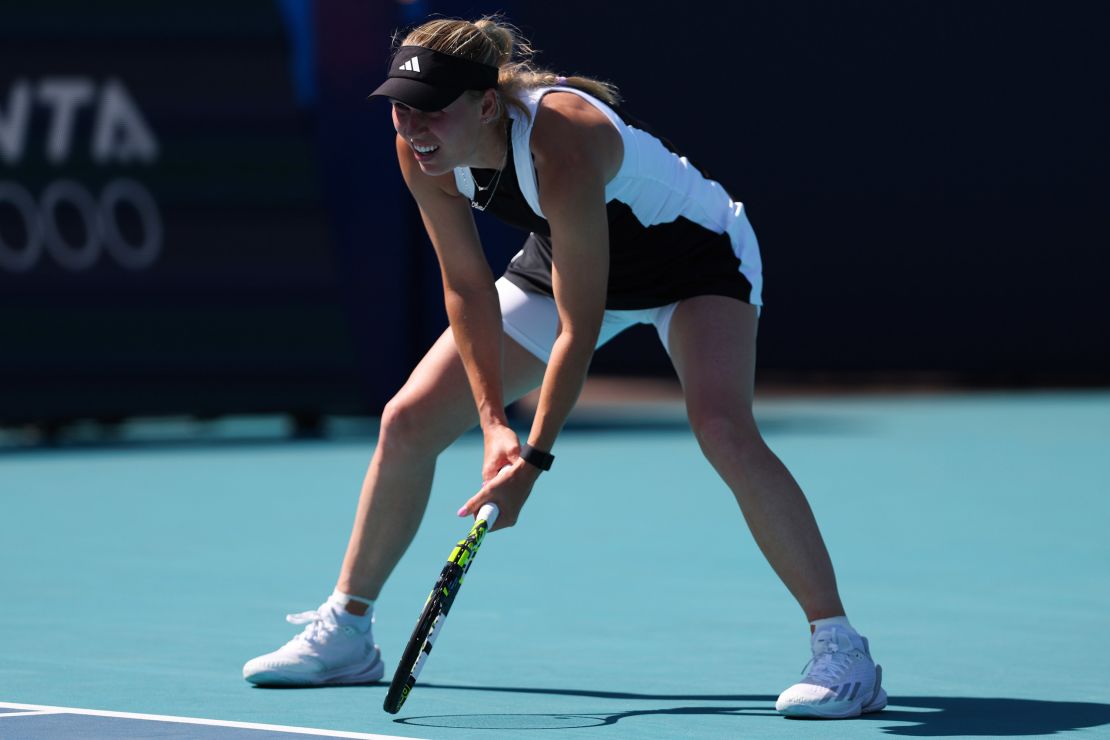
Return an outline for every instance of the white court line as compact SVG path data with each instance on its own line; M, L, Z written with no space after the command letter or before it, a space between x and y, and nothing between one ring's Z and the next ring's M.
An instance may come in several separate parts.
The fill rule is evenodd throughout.
M260 730L340 738L351 738L361 740L420 740L407 736L399 736L365 733L327 730L289 726L183 717L74 708L1 702L0 709L29 710L25 712L9 713L0 713L0 720L6 717L57 714L71 714L141 720Z
M61 714L65 712L56 711L42 710L40 711L32 711L10 712L0 713L0 719L4 719L10 717L39 716ZM3 708L1 704L0 708Z

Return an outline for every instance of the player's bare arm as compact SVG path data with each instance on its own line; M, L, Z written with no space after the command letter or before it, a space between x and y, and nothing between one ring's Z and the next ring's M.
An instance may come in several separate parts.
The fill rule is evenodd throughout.
M560 326L540 391L540 396L528 443L538 450L549 452L581 390L603 318L608 277L608 228L604 185L618 172L623 153L619 136L602 114L573 95L549 94L539 108L531 142L542 209L550 225L553 248L553 282ZM486 500L497 503L502 513L496 529L513 526L541 470L522 460L516 461L511 468L469 500L459 513L474 513Z
M405 180L419 207L424 225L437 255L441 269L445 304L453 334L466 369L479 414L480 423L484 432L501 436L511 433L510 447L518 446L515 434L509 429L505 412L501 381L502 339L501 316L493 276L482 249L468 200L457 191L452 172L441 175L430 175L422 172L407 141L398 134L397 150L400 167ZM485 469L482 474L492 477Z

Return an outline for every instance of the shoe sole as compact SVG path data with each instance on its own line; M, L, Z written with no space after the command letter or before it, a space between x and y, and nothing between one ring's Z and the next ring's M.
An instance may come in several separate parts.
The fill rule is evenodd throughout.
M888 699L885 690L880 689L879 693L868 706L858 707L851 707L841 713L832 713L824 708L805 705L795 705L779 711L786 718L799 719L847 719L857 717L861 715L880 711L886 707Z
M384 674L384 663L381 658L380 651L376 651L374 661L362 670L352 673L345 669L339 669L310 676L276 670L260 671L244 677L248 682L261 687L300 687L338 685L357 685L379 682Z
M829 710L828 705L812 705L800 704L792 705L777 711L785 717L797 719L846 719L880 711L886 707L888 702L888 695L881 686L882 674L881 666L876 666L876 674L877 692L867 705L851 705L847 708L839 712L833 712Z

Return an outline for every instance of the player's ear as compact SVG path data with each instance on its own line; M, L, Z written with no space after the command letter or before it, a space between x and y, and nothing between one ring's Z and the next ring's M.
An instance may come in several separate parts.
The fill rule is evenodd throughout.
M486 124L493 123L499 120L501 116L501 104L500 97L496 90L492 89L483 90L480 106L481 121Z

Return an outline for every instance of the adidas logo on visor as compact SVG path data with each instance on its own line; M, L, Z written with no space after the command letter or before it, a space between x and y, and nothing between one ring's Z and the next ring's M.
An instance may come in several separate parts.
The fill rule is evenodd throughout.
M414 57L409 60L399 67L399 69L408 71L417 72L421 72L418 57Z

